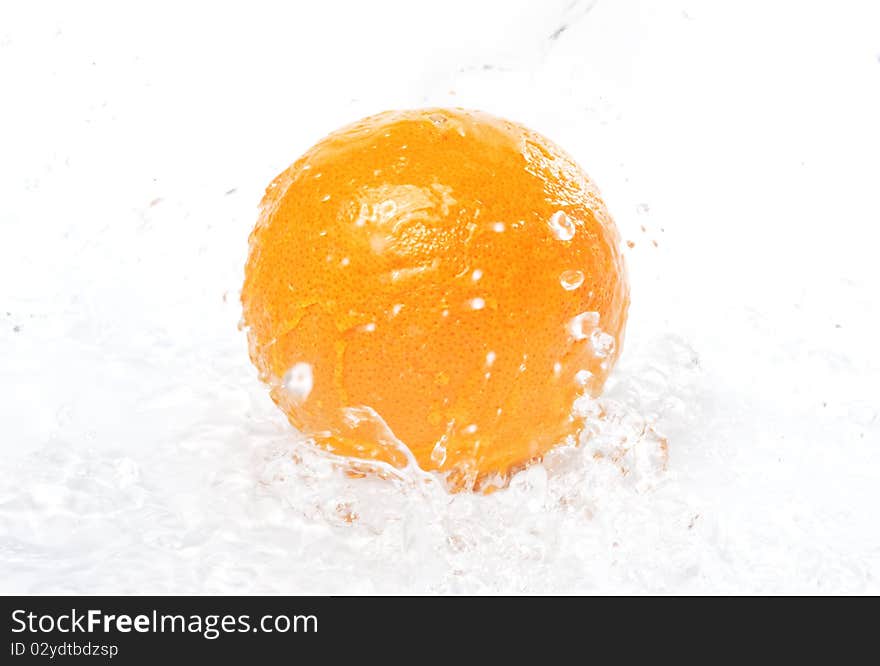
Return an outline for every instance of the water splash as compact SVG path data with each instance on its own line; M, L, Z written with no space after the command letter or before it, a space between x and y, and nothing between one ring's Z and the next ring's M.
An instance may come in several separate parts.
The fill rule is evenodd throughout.
M370 460L353 461L319 449L309 438L285 438L265 450L261 481L269 494L286 498L288 505L307 519L364 531L374 538L395 538L400 524L411 525L411 537L425 541L431 556L452 557L468 552L476 557L487 548L512 547L524 544L545 548L554 541L552 536L569 517L592 518L605 501L611 502L622 492L647 493L664 481L667 458L667 442L654 425L627 403L612 399L583 397L576 402L572 416L583 423L581 431L544 456L543 460L505 477L486 480L483 487L497 489L492 494L451 493L446 489L450 476L468 477L467 464L441 475L421 471L409 450L386 429L386 438L405 455L407 463L402 468ZM377 414L366 407L350 411L352 420L385 424ZM444 437L432 448L431 459L441 466L447 457ZM533 518L543 525L536 539Z

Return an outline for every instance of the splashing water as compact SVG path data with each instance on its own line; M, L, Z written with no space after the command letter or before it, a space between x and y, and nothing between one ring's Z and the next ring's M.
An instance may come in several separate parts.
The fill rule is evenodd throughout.
M577 557L579 548L598 534L597 516L607 509L613 517L621 507L639 505L641 496L660 486L666 473L667 441L627 400L582 398L577 402L572 414L585 423L581 434L548 453L542 461L494 484L501 489L487 495L464 492L452 495L413 464L404 469L381 469L366 476L350 474L350 462L318 449L307 438L277 437L260 447L260 480L265 494L282 501L294 514L314 525L331 525L336 549L350 538L372 544L365 556L367 568L375 569L377 554L404 547L408 564L394 577L402 585L408 571L418 571L425 588L438 592L547 589L536 581L549 565L563 571L562 563ZM440 441L431 456L442 461L446 452ZM579 580L576 590L590 587L590 581ZM498 558L509 559L508 565L498 568ZM555 575L554 585L567 580Z
M275 506L284 505L286 514L315 528L328 529L320 546L346 561L357 561L365 580L382 580L382 584L363 588L387 591L419 590L437 592L557 591L562 592L604 590L611 579L619 589L628 586L626 561L634 572L646 569L638 549L628 550L627 534L652 535L657 515L685 516L684 532L697 514L685 504L671 506L662 493L668 478L668 444L659 424L666 421L683 427L694 405L701 375L695 352L678 338L667 338L642 354L631 354L612 378L603 397L577 399L571 416L582 423L581 432L551 451L539 462L488 485L498 488L489 494L463 492L450 494L438 477L419 470L412 460L402 469L363 469L353 475L350 462L316 447L308 439L291 434L271 436L255 450L261 493ZM442 439L431 454L435 460L445 457ZM377 415L360 411L356 417L373 421ZM667 502L660 515L650 508L659 502ZM325 579L321 589L335 589Z

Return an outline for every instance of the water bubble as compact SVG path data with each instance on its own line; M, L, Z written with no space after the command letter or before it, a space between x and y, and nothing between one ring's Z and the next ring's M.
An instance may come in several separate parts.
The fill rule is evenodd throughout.
M577 289L583 284L585 277L583 272L579 270L566 270L560 276L560 284L565 290L570 291Z
M329 194L325 194L321 199L322 202L326 202L330 200L331 199L331 195Z
M594 311L587 311L573 317L569 324L569 329L572 335L575 340L582 340L587 339L598 326L600 317L599 313Z
M497 357L496 352L492 351L489 351L486 355L486 365L490 367L493 365Z
M561 372L562 368L562 364L558 361L554 363L553 368L554 375L559 376Z
M575 234L575 226L573 221L562 211L557 211L548 219L548 224L554 237L558 240L565 241L571 241Z
M600 330L594 330L590 337L591 344L596 355L601 358L607 357L613 350L615 345L615 339L610 335Z
M310 364L303 362L298 362L286 373L283 379L283 384L284 388L287 392L296 402L301 403L305 401L311 393L314 381L312 368Z
M349 257L345 257L341 260L340 264L344 267L349 265L350 263L350 259Z
M496 222L492 224L492 230L497 233L500 233L505 231L506 227L505 223L503 222Z
M483 275L483 271L479 269L475 269L472 273L472 280L476 282L480 280L481 279Z
M486 301L483 298L477 297L472 299L468 303L469 307L474 310L480 310L484 309L486 305Z
M395 304L392 308L392 316L396 316L401 312L405 305L401 304Z
M581 369L576 373L574 378L577 383L582 386L586 386L586 385L593 376L591 372L585 369Z
M475 424L471 424L466 427L462 430L466 434L472 434L477 432L478 428L479 427Z
M447 455L447 451L442 439L435 444L432 450L431 455L431 460L437 464L438 466L442 466L445 462Z
M371 322L364 325L363 330L367 332L373 332L376 330L377 326L375 322Z

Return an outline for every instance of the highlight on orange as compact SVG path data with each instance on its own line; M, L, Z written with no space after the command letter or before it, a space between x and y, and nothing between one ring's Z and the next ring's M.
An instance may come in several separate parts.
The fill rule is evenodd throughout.
M290 423L324 448L351 459L355 469L364 462L401 468L415 461L424 470L441 472L452 489L501 487L510 474L577 433L580 424L572 415L573 401L582 394L598 395L621 350L629 296L618 234L595 185L566 153L548 139L516 123L476 111L436 108L378 113L337 131L318 142L268 186L258 223L252 233L241 299L252 359Z

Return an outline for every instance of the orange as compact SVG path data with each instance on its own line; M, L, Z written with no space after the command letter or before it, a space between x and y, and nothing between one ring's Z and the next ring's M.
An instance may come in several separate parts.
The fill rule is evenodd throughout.
M443 472L452 488L498 486L514 471L578 431L571 404L582 393L598 395L620 352L629 298L617 231L593 183L567 154L546 138L518 124L475 111L438 109L387 112L363 119L322 139L269 185L251 241L241 299L252 359L275 400L295 427L332 452L354 459L403 467L411 455L422 469Z

